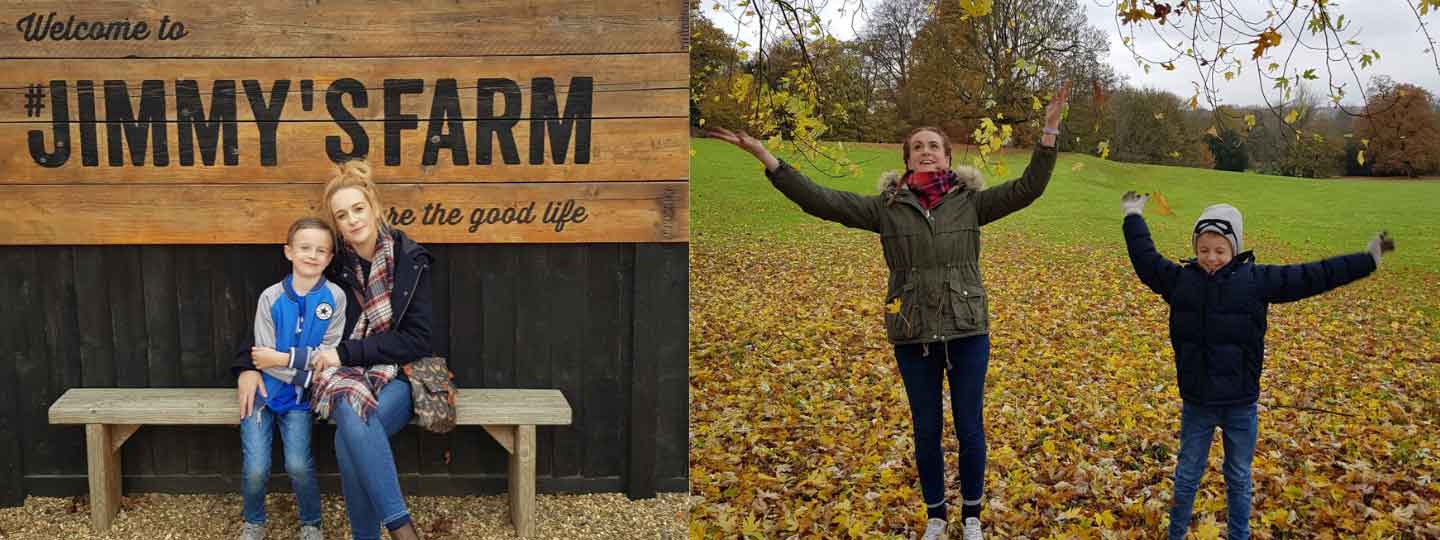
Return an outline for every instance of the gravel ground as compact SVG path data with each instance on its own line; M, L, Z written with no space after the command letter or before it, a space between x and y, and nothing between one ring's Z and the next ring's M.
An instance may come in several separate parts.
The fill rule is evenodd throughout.
M242 503L240 495L187 495L141 494L125 498L120 514L106 535L96 535L89 530L89 510L86 497L61 498L29 497L21 508L0 508L0 540L100 539L129 540L232 540L238 537ZM537 525L535 539L569 539L680 540L686 537L689 497L684 494L663 494L654 499L631 501L620 494L590 495L539 495L537 502ZM508 503L504 495L477 497L407 497L407 501L424 539L515 539L509 520ZM267 500L269 540L295 539L298 527L294 497L288 494L271 494ZM323 496L324 534L329 539L348 538L348 525L340 496Z

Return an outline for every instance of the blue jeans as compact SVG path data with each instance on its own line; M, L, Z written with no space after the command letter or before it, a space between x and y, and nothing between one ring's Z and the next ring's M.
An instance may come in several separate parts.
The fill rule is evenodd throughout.
M389 437L402 429L410 420L413 406L409 384L404 379L396 378L385 385L377 395L378 408L363 422L345 400L339 400L332 409L331 419L336 426L335 446L342 483L342 489L353 538L357 540L377 540L381 537L379 527L382 523L389 530L398 529L411 521L399 483Z
M273 435L277 427L281 433L286 472L290 478L299 508L299 519L302 525L320 526L321 520L321 505L315 465L310 443L314 417L308 409L276 414L260 401L251 416L242 420L240 428L243 455L242 469L243 518L245 522L259 524L266 523L265 501L267 482L270 475Z
M983 420L983 394L990 347L989 335L979 335L940 343L901 345L894 347L912 416L915 457L925 504L932 508L945 503L944 468L941 441L943 424L942 379L949 380L952 410L959 442L959 467L962 501L967 504L979 504L983 496L986 459L986 445Z
M1192 514L1194 499L1207 463L1215 428L1221 428L1224 453L1223 472L1226 488L1226 499L1228 515L1227 532L1229 540L1244 540L1249 538L1249 519L1251 511L1251 468L1258 434L1258 418L1256 404L1210 407L1185 403L1182 408L1178 461L1174 477L1174 490L1170 515L1169 540L1183 540Z

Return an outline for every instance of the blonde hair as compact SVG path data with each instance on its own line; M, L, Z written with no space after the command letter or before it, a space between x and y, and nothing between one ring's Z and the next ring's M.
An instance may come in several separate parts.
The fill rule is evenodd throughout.
M334 211L330 206L330 201L334 194L343 189L352 188L358 190L369 204L378 226L377 233L389 234L389 227L383 217L382 208L376 185L371 178L371 165L362 158L335 164L333 177L327 182L320 204L321 214L333 230L340 230Z

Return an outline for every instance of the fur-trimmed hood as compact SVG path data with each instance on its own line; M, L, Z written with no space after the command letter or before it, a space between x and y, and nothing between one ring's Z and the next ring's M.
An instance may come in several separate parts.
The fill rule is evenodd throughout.
M963 165L952 169L959 181L950 191L963 188L979 191L985 188L984 181L980 171L973 167ZM909 191L910 189L902 180L905 174L896 170L890 170L881 174L877 183L877 188L880 193L885 194L901 190Z

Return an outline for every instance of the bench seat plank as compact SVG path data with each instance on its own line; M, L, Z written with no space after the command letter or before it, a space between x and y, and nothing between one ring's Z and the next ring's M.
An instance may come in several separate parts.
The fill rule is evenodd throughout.
M238 425L239 421L235 390L227 388L195 388L185 389L163 388L75 388L67 391L49 408L49 423L56 424L216 425ZM571 408L560 391L553 389L485 389L463 388L457 390L457 425L569 425L572 420Z

